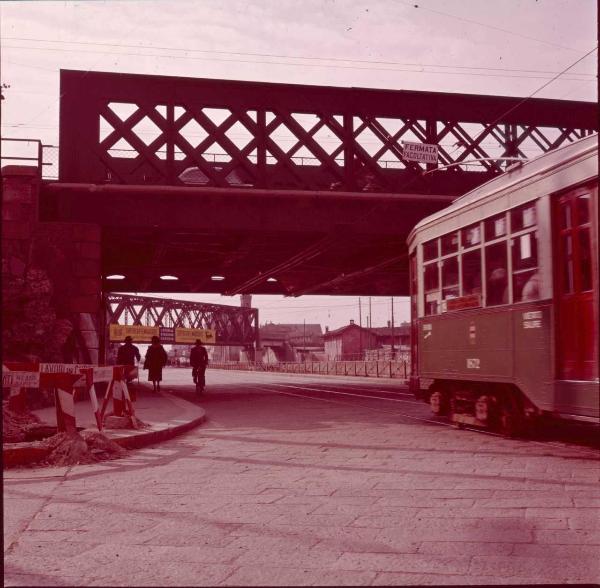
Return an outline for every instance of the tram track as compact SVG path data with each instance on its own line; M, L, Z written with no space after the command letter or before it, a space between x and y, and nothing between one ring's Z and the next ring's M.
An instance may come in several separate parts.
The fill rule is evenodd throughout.
M425 423L453 429L457 429L456 425L441 420L435 420L423 418L393 410L387 410L370 407L337 400L322 399L317 397L286 392L279 392L287 395L321 401L330 402L352 406L360 406L369 410L385 413ZM542 447L553 447L559 449L565 449L574 450L589 458L593 458L600 459L600 450L595 450L594 448L584 449L575 444L569 443L562 443L550 441L540 441L528 438L526 439L521 438L517 440ZM332 390L323 390L323 392L337 395L356 396L367 399L403 402L403 400L378 397L356 395ZM461 430L474 432L480 434L503 439L507 438L503 435L495 432L473 427L464 426ZM412 402L412 404L424 404L419 402ZM590 455L590 451L595 453L595 455Z
M360 390L376 393L385 393L396 396L400 394L408 396L413 394L406 392L400 392L389 390L375 390L371 387L358 384L350 384L351 391L339 390L340 386L332 388L333 384L311 385L284 383L277 381L253 385L245 379L245 383L254 389L266 392L274 392L292 397L356 407L375 412L388 414L425 424L457 429L456 425L448 422L444 418L434 419L396 410L378 407L358 402L359 400L400 403L404 405L415 405L426 407L423 402L399 398L356 393ZM550 441L527 438L514 439L516 440L540 447L574 451L590 459L600 459L600 448L591 446L582 447L580 443ZM502 434L464 425L463 430L501 439L507 439ZM333 396L338 398L320 398L318 394ZM280 388L298 390L294 392L288 390L280 390ZM230 372L231 376L235 377L239 374Z

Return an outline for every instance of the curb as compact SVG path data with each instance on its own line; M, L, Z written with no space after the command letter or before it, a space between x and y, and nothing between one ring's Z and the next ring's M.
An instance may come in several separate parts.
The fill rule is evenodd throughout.
M13 443L3 443L3 464L4 468L15 466L24 465L41 461L50 453L50 449L41 445L41 442L37 441L33 442Z
M183 424L158 430L121 437L110 439L125 449L136 449L169 440L187 432L206 421L206 413L204 409L198 407L202 414L194 419ZM42 445L42 441L33 441L35 442L9 443L3 443L3 467L9 467L32 464L42 460L49 455L50 450Z
M113 438L112 441L127 449L136 449L168 440L185 433L206 421L206 412L202 409L203 414L196 418L186 423L172 427L155 431L117 438Z

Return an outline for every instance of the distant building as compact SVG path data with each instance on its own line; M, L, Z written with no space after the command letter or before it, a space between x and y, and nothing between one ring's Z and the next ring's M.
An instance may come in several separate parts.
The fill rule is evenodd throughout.
M410 331L407 323L392 328L389 322L387 327L367 328L356 325L352 319L350 324L332 331L327 331L323 334L325 354L328 360L392 359L392 341L396 357L398 351L408 350L410 343Z
M365 350L377 347L377 336L368 329L355 324L352 319L349 325L330 331L326 331L323 337L324 341L325 354L328 360L354 360L362 358Z
M269 323L259 328L259 333L262 350L262 363L316 361L322 359L324 351L322 329L319 324L277 324Z

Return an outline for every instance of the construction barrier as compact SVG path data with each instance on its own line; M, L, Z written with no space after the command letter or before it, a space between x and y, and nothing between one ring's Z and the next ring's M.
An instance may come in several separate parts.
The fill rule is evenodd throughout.
M91 402L97 425L99 431L103 430L103 423L106 410L111 397L113 401L113 414L116 416L122 416L126 415L131 417L136 416L126 382L126 376L130 370L130 366L98 366L83 370L86 378L86 382ZM94 384L102 382L109 384L101 406L99 405L96 394Z
M58 432L77 432L74 399L74 384L81 378L81 374L63 373L46 373L38 371L13 371L3 369L2 382L3 387L10 388L9 407L11 399L19 395L14 390L25 390L29 388L49 388L54 390L57 426ZM33 368L38 366L32 365L24 365L28 367ZM22 408L19 403L18 409Z
M48 388L54 391L58 431L76 431L75 400L75 387L84 387L88 390L98 430L102 431L104 415L110 399L113 398L113 413L117 416L135 416L132 400L127 387L126 378L134 375L135 366L95 366L87 364L69 364L26 362L8 362L3 362L2 387L10 389L9 408L22 412L26 410L26 388ZM109 382L108 388L101 409L96 396L94 383Z

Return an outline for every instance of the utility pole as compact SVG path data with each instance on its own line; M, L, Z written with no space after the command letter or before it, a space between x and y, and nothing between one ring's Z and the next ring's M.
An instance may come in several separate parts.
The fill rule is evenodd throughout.
M303 362L306 362L306 320L304 319L303 323L304 327L303 342L303 348L304 346L303 353Z
M395 350L394 341L394 312L393 297L391 297L391 346L392 360L394 355Z
M361 303L361 299L359 296L359 354L361 360L362 358L362 318Z

